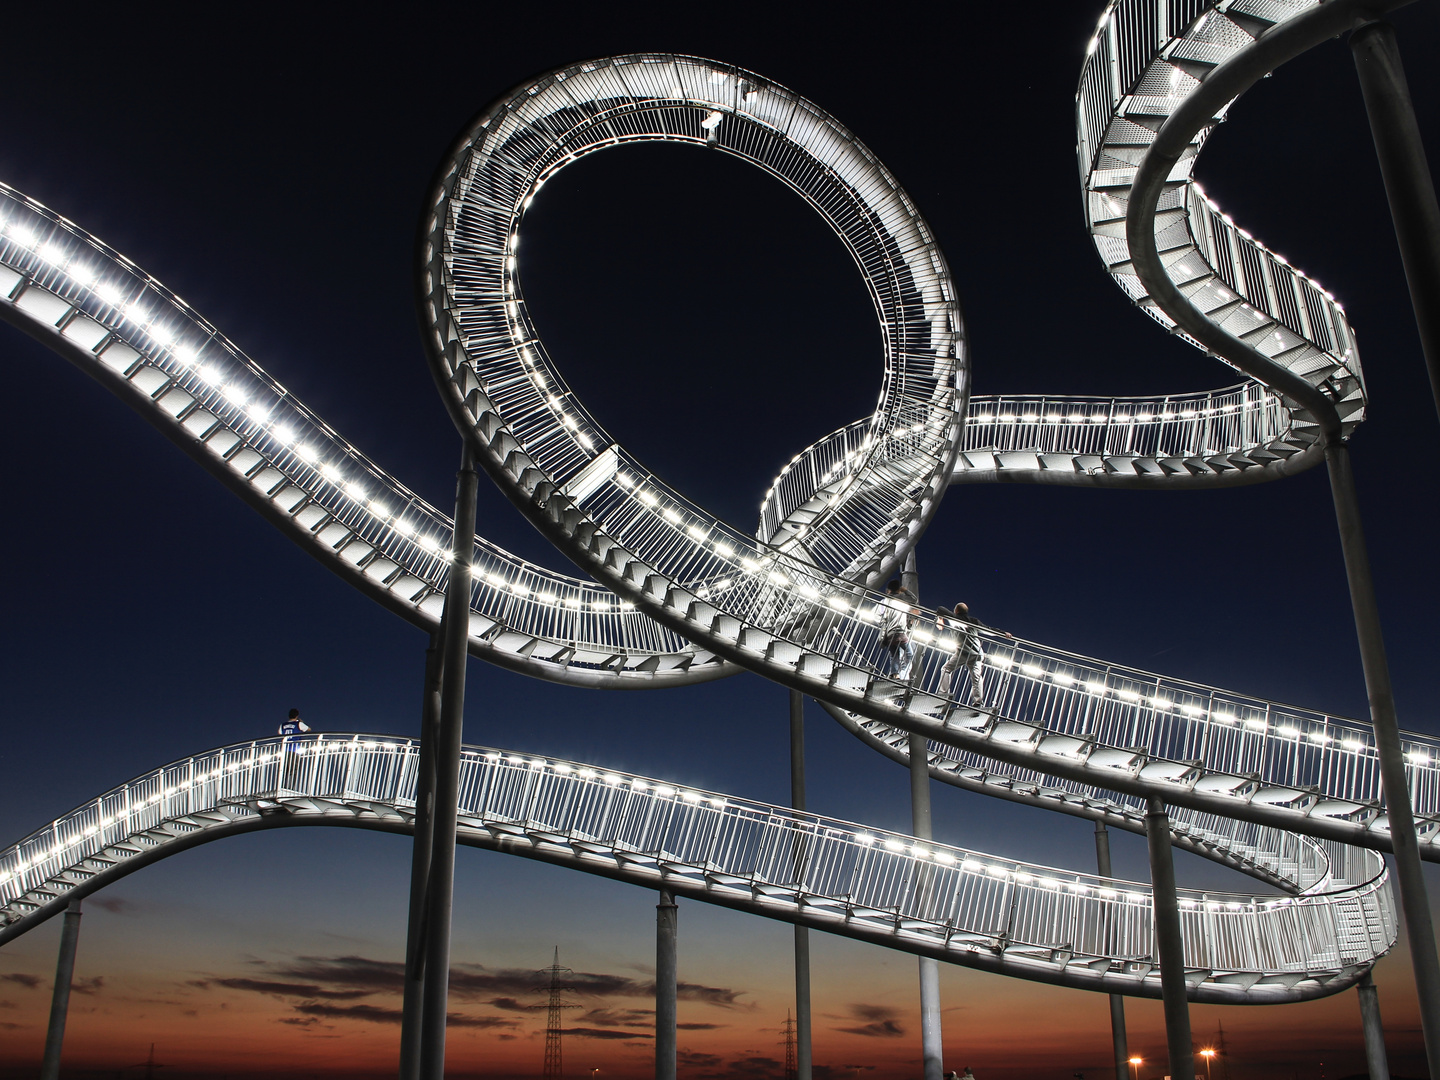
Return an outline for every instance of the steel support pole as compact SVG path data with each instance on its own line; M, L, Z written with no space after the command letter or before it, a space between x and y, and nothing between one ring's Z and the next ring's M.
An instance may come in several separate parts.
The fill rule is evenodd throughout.
M62 926L50 1016L40 1074L41 1080L58 1080L77 948L81 914L81 900L71 899L66 909Z
M439 737L442 644L440 632L431 634L426 653L419 746L416 765L414 832L400 1051L399 1080L418 1080L420 1064L420 1030L423 998L425 919L428 902L428 886L433 844L433 816L435 773L435 747Z
M1161 972L1163 1009L1167 1033L1168 1056L1171 1080L1195 1080L1193 1048L1186 990L1183 942L1167 812L1164 802L1156 795L1147 799L1146 827L1151 873L1153 901L1154 943Z
M467 440L463 448L461 468L458 474L452 562L442 629L442 686L435 754L435 780L432 822L433 840L427 889L420 1057L420 1080L443 1080L444 1072L454 874L458 815L460 754L463 738L463 712L470 615L471 579L478 479L472 450Z
M1414 110L1393 26L1378 20L1353 30L1350 42L1367 111L1436 406L1440 414L1440 209Z
M1117 1080L1126 1080L1129 1056L1123 995L1108 994L1112 1031L1112 1041ZM1108 828L1103 820L1097 820L1095 826L1095 837L1098 873L1103 878L1109 879L1113 877Z
M1390 1075L1378 1000L1378 994L1370 972L1366 972L1357 985L1357 991L1362 1019L1367 1068L1371 1080L1390 1080Z
M812 1080L811 993L809 938L807 927L796 925L794 929L796 1019L796 1052L797 1080ZM799 691L791 690L789 694L791 789L791 804L793 809L803 812L806 808L806 788L804 746L804 697Z
M1347 445L1336 440L1326 446L1326 456L1369 704L1394 859L1394 867L1412 958L1420 1016L1430 1074L1440 1077L1440 961L1421 862L1382 630Z
M657 911L657 943L655 989L655 1080L676 1080L677 1066L678 962L678 911L672 891L661 890Z
M924 1080L943 1080L943 1042L939 988L938 961L929 957L920 957L919 962L923 1075ZM917 839L930 840L933 836L928 765L928 741L925 736L912 733L909 737L909 750L912 808L912 832Z

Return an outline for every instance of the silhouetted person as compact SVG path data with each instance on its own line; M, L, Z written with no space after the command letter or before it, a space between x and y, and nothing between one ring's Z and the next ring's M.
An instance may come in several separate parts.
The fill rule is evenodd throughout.
M881 612L880 632L882 644L886 651L888 660L888 675L903 683L909 680L915 653L914 646L909 633L916 599L903 588L900 581L896 579L889 582L886 588L886 595L880 606Z

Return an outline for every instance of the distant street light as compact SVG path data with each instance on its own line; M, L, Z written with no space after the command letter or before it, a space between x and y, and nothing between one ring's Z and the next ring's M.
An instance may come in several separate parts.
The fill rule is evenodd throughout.
M1210 1080L1211 1072L1211 1066L1216 1050L1207 1048L1200 1051L1201 1056L1205 1058L1207 1075L1207 1080Z
M1132 1075L1134 1080L1138 1080L1138 1067L1143 1063L1143 1059L1137 1056L1129 1058L1129 1063L1132 1067Z

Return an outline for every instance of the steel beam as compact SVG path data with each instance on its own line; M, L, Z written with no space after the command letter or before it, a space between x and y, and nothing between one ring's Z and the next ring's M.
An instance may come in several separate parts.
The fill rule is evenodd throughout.
M677 1064L678 964L678 910L672 891L661 889L656 911L657 943L655 989L655 1080L676 1080Z
M444 1072L454 874L459 796L459 771L462 740L466 658L468 649L471 583L478 478L473 453L467 440L464 445L457 485L453 553L442 632L442 683L435 757L434 811L432 817L433 840L427 889L420 1058L420 1080L443 1080Z
M441 636L438 632L431 635L426 653L420 736L415 787L414 833L400 1052L399 1080L418 1080L420 1064L420 1031L423 995L425 933L429 878L433 844L433 819L435 772L435 748L438 741L442 670Z
M77 948L81 914L81 900L73 899L68 902L62 927L50 1016L39 1080L58 1080Z
M797 1080L812 1080L811 990L809 936L808 928L797 924L794 929L796 1021L796 1054ZM791 807L799 812L806 809L806 788L804 746L804 697L799 691L791 689L789 693L791 787Z
M1113 1051L1117 1078L1125 1080L1129 1057L1123 995L1109 994L1109 1006L1111 1019ZM1097 854L1097 872L1103 878L1113 878L1110 846L1107 826L1103 820L1095 820L1095 839Z
M1420 854L1384 641L1348 449L1342 441L1327 442L1326 457L1375 738L1380 776L1394 856L1394 871L1406 924L1430 1075L1440 1077L1440 963Z
M1381 20L1364 24L1351 33L1350 43L1367 111L1437 411L1440 415L1440 211L1393 26Z
M1168 816L1164 802L1157 796L1148 796L1146 820L1153 898L1154 945L1161 973L1162 997L1167 1036L1169 1074L1172 1080L1195 1080L1193 1049L1186 986L1183 940L1170 839Z
M943 1040L939 992L938 963L935 959L922 956L919 960L923 1073L924 1080L943 1080ZM924 736L912 733L909 737L909 747L913 834L917 839L932 840L933 836L928 763L928 741ZM929 885L917 883L917 888L924 889Z
M1371 1080L1389 1080L1390 1075L1378 1000L1378 991L1368 970L1356 986L1362 1020L1367 1069Z

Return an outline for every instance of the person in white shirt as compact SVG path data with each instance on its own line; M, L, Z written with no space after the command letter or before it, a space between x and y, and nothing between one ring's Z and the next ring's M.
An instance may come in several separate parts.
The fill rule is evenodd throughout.
M880 635L888 660L887 674L898 681L907 682L910 677L915 653L914 644L910 636L911 617L915 612L915 598L905 591L899 579L890 581L886 588L886 595L880 606L881 612Z

